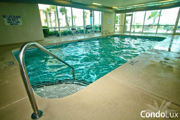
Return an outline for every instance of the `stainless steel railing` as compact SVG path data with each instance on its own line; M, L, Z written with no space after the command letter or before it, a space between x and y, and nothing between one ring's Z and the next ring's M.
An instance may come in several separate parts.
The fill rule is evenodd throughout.
M105 34L108 36L108 34L110 35L110 32L108 30L105 30L102 32L102 36L105 31ZM107 32L106 32L107 31ZM108 32L108 33L107 33Z
M68 66L72 69L73 80L75 81L76 78L75 77L74 68L70 65L64 61L59 58L55 55L50 52L45 48L39 44L35 42L29 42L25 44L21 47L19 54L19 64L21 75L23 79L24 84L26 89L26 91L28 95L32 108L34 112L31 116L32 119L36 119L40 118L43 114L43 113L40 109L39 111L37 105L34 95L29 79L25 65L25 61L24 63L25 59L24 58L26 49L31 46L34 46L38 48L44 52L55 58L61 62Z
M109 36L110 34L109 30L105 30L108 32Z

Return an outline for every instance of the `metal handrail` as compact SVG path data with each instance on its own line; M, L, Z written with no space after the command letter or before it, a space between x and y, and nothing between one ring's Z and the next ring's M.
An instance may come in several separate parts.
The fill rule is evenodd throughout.
M32 119L37 119L41 117L43 113L41 110L38 110L37 104L35 99L31 85L29 79L25 65L24 58L26 49L31 46L34 46L38 48L44 52L48 54L53 57L62 62L66 65L70 67L72 69L73 79L75 82L75 77L74 68L67 63L56 56L50 52L45 48L39 44L35 42L29 42L25 44L21 47L19 54L19 64L21 75L23 79L24 84L26 89L26 91L28 95L32 108L34 112L31 116Z
M108 30L105 30L102 32L102 36L105 31L106 35L108 36L108 34L110 35L110 32ZM107 31L107 32L106 32ZM108 33L107 32L108 32Z
M103 36L104 31L107 36L109 35L107 34L106 31L105 29L102 33Z
M109 36L110 34L109 30L105 30L108 32Z

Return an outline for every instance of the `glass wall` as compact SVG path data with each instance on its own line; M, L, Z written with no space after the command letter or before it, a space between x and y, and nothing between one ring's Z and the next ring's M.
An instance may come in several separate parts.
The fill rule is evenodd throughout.
M40 7L39 5L39 9L41 18L41 23L43 28L43 32L45 37L50 36L54 36L54 35L58 34L58 29L55 27L58 27L57 17L56 10L56 6L52 5L41 5Z
M76 26L83 26L83 9L73 8L72 7L73 13L73 25Z
M137 32L141 33L142 31L144 21L143 17L144 19L145 11L141 11L143 12L134 12L133 15L132 28L131 32Z
M154 11L147 11L146 14L144 27L143 32L148 33L156 33L156 31L157 27L160 14L160 10L156 10Z
M176 31L176 33L180 33L180 19L179 19Z
M123 13L126 17L122 20L124 20L124 22L123 26L127 26L128 23L129 27L124 27L126 28L122 31L124 32L139 33L158 33L171 34L175 31L175 33L180 33L180 21L178 17L179 9L179 7L175 7L173 8L158 10L142 11L134 12L132 13L132 17L129 16L131 16L130 13ZM115 23L115 30L116 32L120 32L120 26L119 22L121 19L120 14L116 14ZM175 26L178 19L178 21L177 28ZM128 21L132 21L131 23ZM174 30L175 28L176 28L176 30ZM122 25L121 26L122 28ZM129 30L130 29L132 30Z
M101 32L101 16L102 16L100 11L94 11L94 31L95 33L100 32Z
M73 8L72 7L73 14L72 12L73 18L73 28L71 29L73 32L73 34L84 34L84 26L83 13L83 9Z
M179 9L177 6L176 8L168 9L163 9L161 12L160 20L159 22L158 33L173 33L174 25L175 27L176 20L178 13Z
M124 28L125 20L124 22L125 16L125 14L116 14L115 23L115 31L124 32Z
M45 37L50 36L69 36L78 34L91 33L101 32L101 17L102 13L99 11L86 10L77 8L60 6L59 7L58 5L56 10L56 6L51 5L47 5L39 4L39 8L42 26L43 26L43 32Z
M57 8L58 10L58 18L60 26L61 27L68 27L66 28L72 27L71 11L71 8L69 7L58 6Z
M131 28L131 26L132 14L128 15L126 15L125 27L125 31L128 32L130 32Z
M93 19L94 21L93 16L93 11L91 10L84 10L84 20L85 28L85 32L86 34L91 33L93 33L93 28L92 30L93 23Z
M119 31L120 19L120 14L116 14L115 23L115 31Z
M84 18L85 22L84 20L85 27L87 25L91 25L92 26L93 25L92 12L93 11L88 10L84 10Z

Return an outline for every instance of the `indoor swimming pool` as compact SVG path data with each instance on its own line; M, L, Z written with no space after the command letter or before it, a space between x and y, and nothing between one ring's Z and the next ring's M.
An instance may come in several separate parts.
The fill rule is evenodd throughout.
M154 47L158 42L163 40L165 38L147 37L123 36L108 36L110 37L97 38L67 43L57 44L45 46L45 48L69 64L74 68L75 72L76 82L82 83L84 84L80 86L74 85L67 85L61 84L60 85L61 81L72 79L72 73L71 68L60 62L37 48L29 48L26 52L25 57L25 61L26 67L30 81L32 87L37 94L42 97L47 98L57 98L66 96L72 94L90 84L123 64L142 53L142 52L146 52ZM19 51L12 52L17 60ZM70 91L66 95L61 92L65 90Z

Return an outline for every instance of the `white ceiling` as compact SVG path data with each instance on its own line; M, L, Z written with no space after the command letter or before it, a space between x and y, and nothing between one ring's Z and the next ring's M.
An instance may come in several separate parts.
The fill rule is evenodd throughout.
M159 0L72 0L72 1L86 4L90 4L93 3L93 2L102 4L102 6L113 7L111 6L122 7L132 5L144 3L155 2L161 1Z

